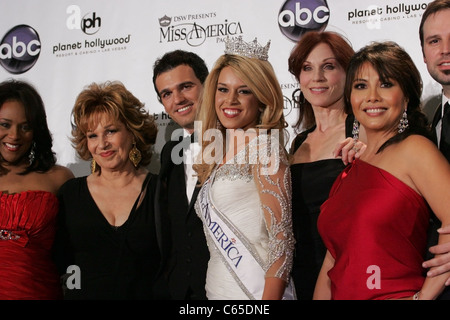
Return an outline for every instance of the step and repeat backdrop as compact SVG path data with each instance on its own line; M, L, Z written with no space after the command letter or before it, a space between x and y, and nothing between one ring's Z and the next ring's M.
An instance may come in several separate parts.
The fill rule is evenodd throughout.
M13 78L29 81L39 89L46 106L49 125L54 141L54 147L59 163L72 169L77 176L89 174L89 164L78 158L70 143L70 117L73 104L79 92L89 83L110 80L120 80L143 102L156 119L159 131L150 170L157 173L159 169L159 152L176 127L157 100L152 81L152 68L156 59L168 51L179 49L192 51L203 57L210 69L224 50L224 39L241 36L248 42L256 38L263 46L270 40L269 60L276 71L285 100L284 110L287 121L292 127L296 122L299 113L292 100L292 92L298 88L298 83L288 71L287 59L296 42L306 32L313 30L326 30L339 32L350 40L355 50L374 40L393 40L403 46L413 58L422 74L424 86L423 102L425 112L430 116L437 105L435 101L441 90L428 74L421 52L418 30L422 14L430 0L424 0L184 0L149 1L144 0L1 0L0 21L0 81ZM296 133L289 127L291 140Z

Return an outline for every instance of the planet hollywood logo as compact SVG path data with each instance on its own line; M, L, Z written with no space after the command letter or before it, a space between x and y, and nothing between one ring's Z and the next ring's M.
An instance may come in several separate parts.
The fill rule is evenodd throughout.
M68 16L66 23L66 25L69 30L80 29L87 35L93 35L99 31L102 25L102 20L100 16L97 16L97 12L90 12L82 16L82 11L79 5L71 5L67 7L66 12Z
M35 29L27 25L17 25L7 32L2 39L0 43L0 63L4 69L13 74L21 74L31 69L37 61L41 51L41 45L39 36Z
M159 19L160 31L160 43L165 42L170 42L185 41L189 46L196 47L201 45L209 38L222 38L228 36L238 35L243 33L240 22L235 22L226 20L222 23L212 24L205 26L203 26L196 22L185 22L177 24L172 24L173 20L170 16L165 15Z
M281 32L289 39L295 42L299 40L307 31L321 31L327 26L329 18L329 9L326 0L287 0L281 8L278 17L278 22Z

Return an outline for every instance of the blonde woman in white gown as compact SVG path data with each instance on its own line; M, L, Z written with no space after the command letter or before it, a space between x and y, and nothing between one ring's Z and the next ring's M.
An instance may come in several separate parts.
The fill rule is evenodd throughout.
M206 82L199 117L201 125L202 153L194 168L202 185L196 204L197 215L202 219L210 253L206 283L207 298L223 300L296 299L290 277L294 245L291 214L291 177L284 144L284 129L286 125L283 114L283 97L272 67L267 60L267 46L255 52L252 46L239 40L239 48L248 48L236 54L232 49L218 59Z

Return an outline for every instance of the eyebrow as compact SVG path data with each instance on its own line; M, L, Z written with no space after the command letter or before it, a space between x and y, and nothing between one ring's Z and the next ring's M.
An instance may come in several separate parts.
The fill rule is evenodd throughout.
M196 84L192 81L185 81L180 83L174 86L177 88L179 88L189 84L190 85L194 85ZM168 92L172 92L173 91L167 88L163 89L158 93L161 95L164 93Z
M425 38L423 39L426 41L433 39L439 38L443 37L442 36L438 34L435 34L428 36Z
M236 88L239 88L237 89L245 88L249 88L249 86L245 84L243 85L242 85ZM227 87L229 86L225 83L218 82L217 85L227 86Z
M119 127L120 126L114 123L111 123L103 127L105 129L110 129L108 128L113 127L115 126ZM87 132L94 132L95 130L90 129L88 128ZM97 125L98 127L98 124Z
M333 56L331 57L329 57L322 60L321 62L328 62L328 60L336 60L337 62L337 58ZM304 63L311 63L311 62L307 60L306 59Z
M11 122L12 124L13 120L6 118L0 118L0 120L8 122ZM24 121L19 123L19 125L28 124L28 121L26 120Z

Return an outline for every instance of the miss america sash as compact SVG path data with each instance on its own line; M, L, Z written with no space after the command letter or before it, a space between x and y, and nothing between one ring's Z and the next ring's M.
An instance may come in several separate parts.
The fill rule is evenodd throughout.
M228 269L238 283L242 290L246 293L250 300L261 300L263 293L265 282L265 271L260 263L256 252L254 251L244 235L240 233L224 215L216 209L210 195L211 181L215 173L206 181L201 189L198 197L197 210L198 214L203 222L206 235L213 240L216 249L220 252L223 259L226 263ZM295 299L295 295L290 280L290 285L285 291L283 299Z

